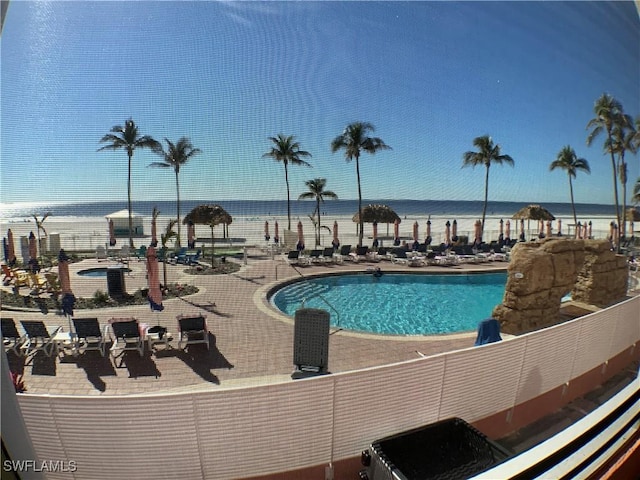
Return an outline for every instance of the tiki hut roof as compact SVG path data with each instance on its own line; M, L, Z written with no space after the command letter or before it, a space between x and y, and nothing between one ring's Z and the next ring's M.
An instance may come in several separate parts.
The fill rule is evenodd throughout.
M397 213L388 206L379 204L377 205L369 204L363 208L363 222L370 223L394 223L397 219L399 223L401 220ZM357 212L353 217L353 222L359 223L359 212Z
M223 209L220 205L202 204L192 209L183 219L183 224L190 224L188 223L210 225L227 224L227 225L232 223L232 218L230 214Z
M512 218L515 219L542 220L556 220L553 214L543 207L539 205L529 205L524 207L514 214Z
M628 221L639 222L640 220L640 210L636 207L631 207L626 210L625 219Z

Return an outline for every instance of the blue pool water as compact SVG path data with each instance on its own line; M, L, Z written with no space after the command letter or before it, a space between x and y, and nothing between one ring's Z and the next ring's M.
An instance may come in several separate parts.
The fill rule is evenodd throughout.
M107 267L100 267L96 268L81 270L76 273L81 276L95 278L99 278L103 277L106 278L107 274ZM121 270L126 273L131 272L131 269L123 267Z
M351 330L384 334L409 335L427 335L476 330L480 321L491 316L492 309L502 301L507 277L506 273L432 275L418 274L385 274L378 278L370 274L330 276L299 281L284 287L271 297L271 303L287 315L293 316L304 300L304 307L325 309L330 312L332 325Z

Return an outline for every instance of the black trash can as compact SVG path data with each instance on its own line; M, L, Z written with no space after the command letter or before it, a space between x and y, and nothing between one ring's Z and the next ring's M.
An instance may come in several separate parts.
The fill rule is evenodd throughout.
M110 297L119 297L124 295L126 290L125 288L124 271L122 267L118 266L114 266L110 267L107 267L107 281L108 293Z

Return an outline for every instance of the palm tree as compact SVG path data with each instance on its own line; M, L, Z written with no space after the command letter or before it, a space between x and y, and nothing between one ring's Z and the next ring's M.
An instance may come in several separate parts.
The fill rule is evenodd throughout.
M614 155L614 149L610 148L613 144L613 130L620 117L623 113L622 105L611 95L605 93L597 99L594 105L594 109L595 117L588 122L586 129L592 129L587 138L587 145L590 146L593 142L601 133L605 132L607 136L605 146L605 150L610 154L613 176L614 198L616 213L617 224L620 225L621 218L619 206L617 172L616 163ZM615 238L615 244L619 246L619 241ZM620 232L620 228L616 231Z
M485 182L485 188L484 203L482 215L481 237L484 231L485 221L488 199L488 192L489 170L492 163L499 164L506 163L513 166L515 161L508 155L501 154L501 150L500 145L494 144L492 138L487 135L476 137L473 141L473 145L478 148L479 152L469 151L464 153L463 158L463 168L469 166L474 167L478 165L483 165L486 167Z
M576 178L577 171L583 171L590 174L590 167L588 161L582 158L578 158L573 148L567 145L559 152L556 159L550 165L550 170L552 171L557 168L564 170L567 172L569 178L570 194L574 220L574 225L577 225L577 217L575 209L574 198L572 183L572 178Z
M150 148L154 150L162 146L150 136L139 136L137 126L133 120L130 118L125 121L124 127L119 125L113 126L109 133L105 135L100 139L100 143L110 143L98 149L98 151L105 150L111 150L126 149L128 157L128 205L129 243L131 248L134 248L132 234L133 229L132 214L131 187L131 166L133 153L136 148Z
M279 134L275 137L268 137L273 144L270 151L264 154L263 158L269 157L278 162L283 162L285 173L285 178L287 189L287 204L288 226L288 230L291 230L290 187L289 189L288 168L289 164L295 165L312 166L300 157L312 157L311 153L300 149L300 144L295 141L295 136L286 136Z
M51 212L48 212L43 215L41 219L36 214L32 214L36 224L37 229L38 247L38 251L42 254L41 247L41 241L40 232L42 231L47 238L47 232L43 225L46 219L51 216Z
M373 154L380 150L390 150L391 148L383 142L380 138L368 136L369 132L373 133L376 129L371 123L365 122L357 122L347 125L342 134L338 136L332 141L331 146L332 154L343 148L346 161L349 162L355 159L357 180L358 194L359 230L359 238L358 245L362 247L363 239L363 224L361 184L359 164L359 159L362 151Z
M308 199L316 199L316 207L313 215L317 216L316 235L316 245L320 245L320 227L321 229L320 220L321 217L320 212L320 203L323 202L325 198L337 199L338 198L337 194L332 191L324 190L326 183L326 178L316 178L305 182L305 185L308 187L309 191L303 193L299 196L299 200Z
M161 146L153 151L164 158L162 162L154 162L149 165L151 167L170 168L174 169L177 195L177 238L176 243L179 248L181 244L180 217L180 201L179 174L181 166L185 164L195 155L201 152L199 148L194 148L189 138L183 137L175 144L165 138L167 145L167 150L164 150Z
M605 151L612 151L617 154L618 158L617 168L619 180L622 186L622 221L624 226L626 219L626 208L628 171L628 166L625 159L625 153L629 152L636 155L638 147L635 141L637 133L633 127L632 119L627 115L622 114L616 118L615 124L612 130L611 142L608 138L605 142Z
M163 265L163 270L164 288L166 288L167 282L167 260L168 242L175 238L177 234L173 229L177 221L176 219L170 219L166 227L165 232L161 234L161 242L162 258L164 258Z

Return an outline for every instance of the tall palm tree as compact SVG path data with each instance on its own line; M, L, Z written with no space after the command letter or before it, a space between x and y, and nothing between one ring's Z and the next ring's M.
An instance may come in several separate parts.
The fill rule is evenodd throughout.
M574 220L574 225L577 225L577 217L575 209L574 198L572 183L572 178L576 178L577 171L583 171L590 174L590 167L588 161L582 158L578 158L573 148L567 145L559 152L556 159L550 165L550 170L552 171L557 168L564 170L567 172L569 178L570 194Z
M153 151L164 158L162 162L154 162L149 165L151 167L170 168L174 169L177 195L177 238L176 243L179 248L181 244L180 217L180 201L179 174L181 166L185 164L195 155L201 152L199 148L194 148L189 138L181 137L176 144L165 138L167 146L166 150L161 147Z
M268 137L273 144L269 152L264 154L263 158L269 157L283 164L285 173L285 178L287 190L287 204L288 230L291 230L290 189L288 175L288 164L312 167L309 163L303 160L302 157L312 157L311 153L300 149L300 143L295 141L295 136L287 136L279 134L275 137Z
M474 167L480 165L484 165L486 169L485 180L485 188L484 203L482 215L481 236L483 235L488 201L488 192L489 172L491 164L501 164L505 163L514 166L514 161L509 155L501 154L501 148L499 144L494 144L492 138L487 135L477 137L473 140L473 144L478 150L477 152L471 151L464 152L462 168L469 166Z
M617 154L618 158L617 167L619 181L622 186L622 223L624 226L626 219L626 209L628 173L628 166L625 159L626 151L636 155L638 148L635 139L637 133L633 127L633 123L630 116L622 114L616 118L615 124L612 130L611 142L608 138L605 142L605 151L612 151Z
M44 223L47 218L51 216L51 212L46 212L40 219L36 214L32 214L36 224L37 230L38 251L42 254L41 247L41 241L40 232L42 231L45 237L47 237L47 232L44 227Z
M354 122L346 127L341 135L337 136L331 143L332 154L343 148L346 161L349 162L355 159L357 180L358 194L359 230L359 236L358 245L362 247L363 239L363 224L361 184L359 162L360 155L363 151L374 155L378 150L390 150L391 148L383 142L383 140L377 137L369 137L368 134L374 132L375 128L371 123L365 122Z
M320 245L320 231L321 227L320 220L321 216L320 211L320 205L324 200L326 198L337 199L338 197L334 191L324 190L326 183L326 178L316 178L305 182L305 185L308 187L309 191L303 193L299 196L299 200L308 199L316 199L316 207L313 215L317 216L316 235L316 245Z
M607 136L606 141L610 147L613 143L613 129L622 113L622 105L611 95L604 93L595 101L594 108L595 117L588 122L586 129L592 129L587 138L587 145L590 146L595 138L604 132ZM620 211L618 193L617 171L614 150L605 146L605 151L609 152L611 160L613 178L614 196L617 224L620 225L621 218ZM619 241L615 238L615 244L619 246Z
M109 133L105 135L100 139L100 143L109 143L97 150L112 150L125 149L128 156L128 207L129 244L132 249L134 247L132 235L133 230L132 213L131 186L131 169L133 153L138 148L149 148L154 150L161 146L156 140L149 136L139 136L138 129L133 119L129 118L125 122L124 126L119 125L113 126Z

